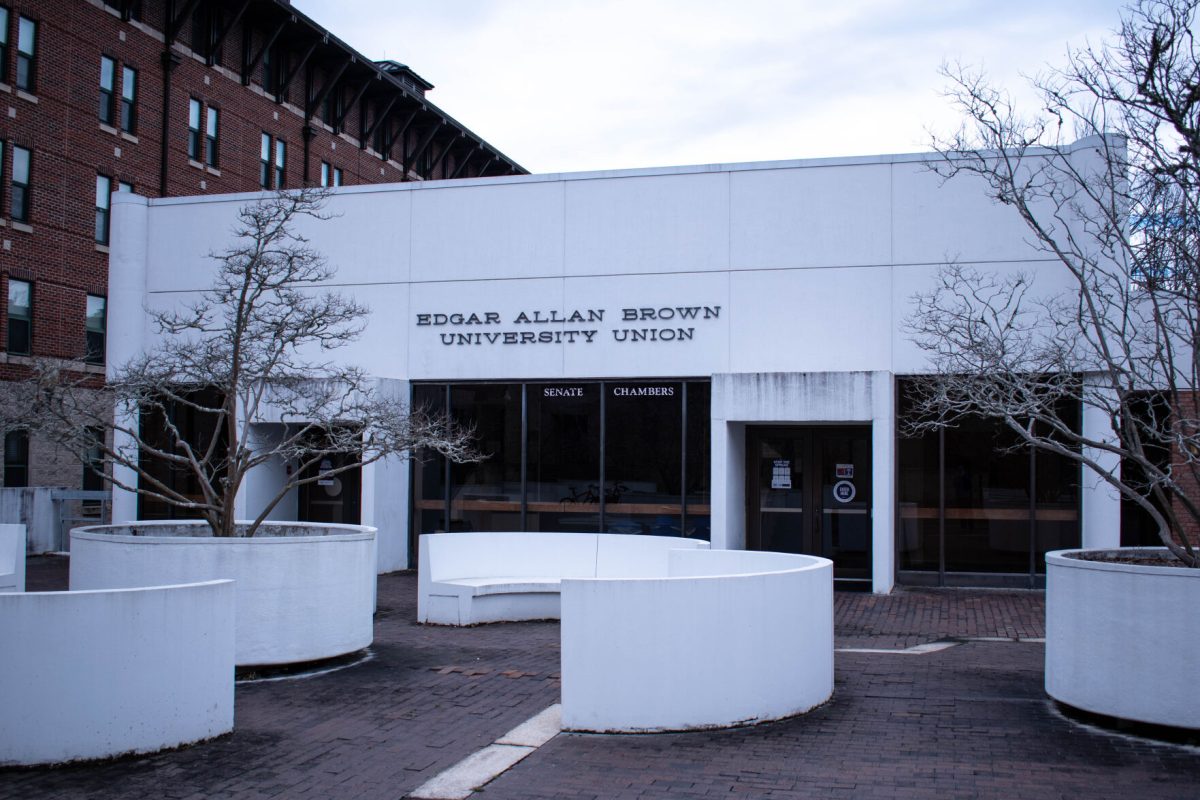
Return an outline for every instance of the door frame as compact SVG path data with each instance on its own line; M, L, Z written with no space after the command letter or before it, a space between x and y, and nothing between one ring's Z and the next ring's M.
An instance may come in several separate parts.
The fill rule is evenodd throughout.
M871 462L862 472L871 482L871 503L868 507L867 567L862 575L842 576L834 575L838 588L853 588L870 590L872 583L874 552L873 539L874 499L874 427L871 422L849 421L844 423L746 424L744 441L745 465L745 547L749 550L761 550L761 525L759 447L763 439L775 435L806 434L803 445L801 474L806 482L803 488L804 528L801 535L806 548L821 551L813 554L827 557L828 532L822 530L815 517L824 508L819 481L810 479L818 473L821 457L818 440L820 435L829 431L852 430L865 435Z

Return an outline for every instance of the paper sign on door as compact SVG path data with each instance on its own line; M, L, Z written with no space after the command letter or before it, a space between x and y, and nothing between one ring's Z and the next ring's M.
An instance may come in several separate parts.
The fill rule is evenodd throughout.
M777 459L773 461L771 485L771 489L792 489L791 472L791 460Z

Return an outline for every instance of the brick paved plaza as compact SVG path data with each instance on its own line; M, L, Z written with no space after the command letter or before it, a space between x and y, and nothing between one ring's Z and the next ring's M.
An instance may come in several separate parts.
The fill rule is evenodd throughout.
M1038 592L903 591L887 597L839 593L836 602L838 648L894 650L953 637L963 639L1001 637L1007 641L970 641L936 652L920 654L838 652L835 696L829 704L796 719L748 728L698 733L614 736L561 734L476 794L480 798L677 798L726 796L784 798L1189 798L1200 796L1200 749L1153 742L1091 729L1062 717L1042 694L1042 644L1025 640L1042 636L1042 595ZM416 578L405 573L380 577L376 638L369 660L325 675L238 684L234 734L174 752L89 765L0 771L0 800L48 798L402 798L429 779L559 700L558 626L554 623L519 623L464 629L422 627L415 624ZM59 559L35 559L30 562L29 589L60 587L65 572ZM751 673L730 680L754 680Z

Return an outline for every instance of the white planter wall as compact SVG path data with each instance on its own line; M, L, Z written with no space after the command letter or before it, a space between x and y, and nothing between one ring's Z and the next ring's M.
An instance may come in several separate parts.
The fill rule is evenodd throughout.
M208 530L202 523L136 523L137 535L129 535L130 525L96 526L72 531L71 590L120 588L229 578L236 581L237 630L236 661L238 666L275 665L329 658L368 647L372 641L375 600L375 530L367 527L308 523L268 524L253 538L213 538L208 536L164 535L176 530ZM284 529L294 535L271 535Z
M1200 660L1200 569L1154 567L1087 561L1068 557L1079 550L1047 553L1045 688L1055 700L1082 710L1133 721L1200 729L1200 692L1198 688Z
M234 718L234 586L229 580L195 584L109 591L0 594L0 765L32 765L154 751L210 738L232 730Z
M743 551L672 550L666 577L634 579L570 579L562 581L562 716L564 729L637 732L721 727L766 721L803 713L828 700L833 690L833 616L832 561L809 556Z

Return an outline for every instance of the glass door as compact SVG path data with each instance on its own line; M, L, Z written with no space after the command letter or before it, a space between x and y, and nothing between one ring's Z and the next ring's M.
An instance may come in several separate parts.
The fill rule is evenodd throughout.
M818 555L834 560L835 578L841 581L870 582L871 513L871 428L863 426L827 426L823 427L748 428L747 544L750 549Z

